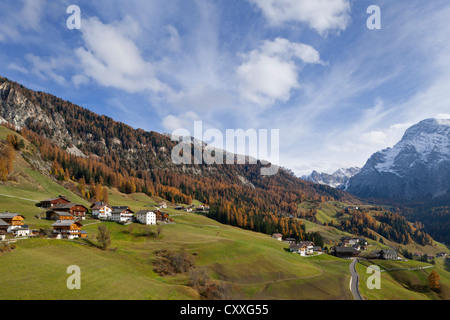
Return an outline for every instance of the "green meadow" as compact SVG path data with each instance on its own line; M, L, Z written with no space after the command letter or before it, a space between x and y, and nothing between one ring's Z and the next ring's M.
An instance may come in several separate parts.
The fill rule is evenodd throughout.
M373 300L446 300L450 299L450 287L449 266L445 264L442 258L437 258L434 265L427 263L413 260L405 261L388 261L378 260L362 261L357 264L357 271L360 277L360 292L366 299ZM377 266L382 270L381 275L381 289L370 289L367 285L367 281L373 274L368 267L373 265ZM440 292L435 292L429 289L428 284L428 276L434 270L439 274L440 278L441 288ZM424 269L413 270L411 269L424 268Z
M303 258L285 251L287 245L268 236L222 225L206 217L192 213L181 213L171 209L167 210L173 214L174 224L162 225L162 232L160 237L149 236L145 231L156 232L156 227L134 224L125 226L112 222L102 222L110 232L112 240L111 250L101 251L95 245L99 222L94 220L85 220L83 230L87 231L89 236L88 241L78 241L39 239L19 240L16 244L16 250L0 255L0 288L0 299L155 299L200 299L198 293L188 286L189 277L186 273L173 276L161 276L153 271L153 262L156 257L155 251L162 249L179 250L183 249L194 256L195 266L207 268L211 278L231 285L233 297L244 299L352 299L347 284L349 280L348 261L328 256L309 258ZM65 284L69 276L66 271L70 265L78 265L81 270L81 290L68 290Z

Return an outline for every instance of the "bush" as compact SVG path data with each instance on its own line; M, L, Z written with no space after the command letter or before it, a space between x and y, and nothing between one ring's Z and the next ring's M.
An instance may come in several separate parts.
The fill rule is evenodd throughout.
M215 281L211 280L209 274L208 270L205 268L196 268L189 271L190 280L188 285L197 290L200 295L204 298L208 300L230 300L232 295L232 286L223 282Z
M188 254L183 248L180 252L175 252L167 249L163 249L156 252L157 257L154 263L154 271L162 275L170 275L182 273L186 272L190 269L194 267L194 263L192 255Z
M10 252L16 248L16 245L7 243L4 243L0 245L0 253L9 252Z

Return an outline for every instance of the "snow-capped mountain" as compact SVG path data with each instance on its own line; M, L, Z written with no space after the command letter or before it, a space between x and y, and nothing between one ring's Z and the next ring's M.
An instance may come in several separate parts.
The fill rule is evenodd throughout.
M405 133L401 141L392 148L388 148L374 154L359 173L350 179L347 191L361 197L388 198L399 198L408 199L428 197L437 197L446 194L450 189L450 120L427 119L409 128Z
M319 184L328 185L334 188L339 188L344 189L348 182L351 177L358 173L361 169L357 167L350 168L343 168L338 170L332 174L322 173L318 173L317 171L313 171L310 175L301 177L303 178L301 179L311 182Z

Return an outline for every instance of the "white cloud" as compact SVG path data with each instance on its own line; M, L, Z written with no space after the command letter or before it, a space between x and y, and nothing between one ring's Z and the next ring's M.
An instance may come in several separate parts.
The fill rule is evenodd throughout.
M170 132L173 132L180 129L185 129L191 131L189 132L193 132L192 128L194 124L194 120L195 121L199 120L199 116L194 112L193 111L189 111L185 113L178 116L170 115L164 118L162 123L164 128Z
M450 114L439 114L435 117L438 119L450 119Z
M167 31L169 35L169 39L167 41L167 46L170 51L172 51L176 52L180 50L181 46L181 39L179 33L177 29L171 25L167 26Z
M9 69L17 71L24 74L28 74L28 70L27 69L20 66L15 63L12 63L8 65L8 67Z
M59 57L51 57L46 60L43 58L36 56L32 54L28 54L24 57L32 64L31 72L35 74L41 78L46 80L50 79L56 82L61 85L64 85L66 82L65 78L57 72L69 65L69 60Z
M20 21L24 22L23 26L27 28L36 30L39 28L43 12L43 8L46 0L23 0L24 5L20 15L21 15L22 19Z
M21 33L25 31L37 31L41 26L42 18L45 12L46 0L21 0L22 6L19 11L5 3L6 8L1 8L1 10L5 10L5 15L2 15L2 18L0 22L0 43L7 40L18 41L22 40Z
M278 38L273 41L264 41L260 48L254 50L244 56L245 61L237 69L237 76L239 80L239 90L242 96L246 99L261 106L267 106L272 104L278 100L284 102L288 101L292 90L300 87L298 80L299 65L297 60L310 64L324 64L320 59L320 54L312 47L308 45L300 43L293 43L286 39Z
M96 18L83 19L82 36L85 47L77 48L76 53L77 57L80 59L84 73L84 75L96 81L103 86L121 89L131 93L141 92L143 91L162 92L170 89L156 77L154 65L150 62L144 60L138 47L133 40L133 36L139 31L138 25L128 18L119 23L109 24L104 24ZM79 75L75 78L78 82L84 78Z
M300 22L305 23L311 28L322 34L326 34L329 30L345 30L349 23L350 19L350 0L264 0L248 0L257 5L271 24L278 25L288 22Z

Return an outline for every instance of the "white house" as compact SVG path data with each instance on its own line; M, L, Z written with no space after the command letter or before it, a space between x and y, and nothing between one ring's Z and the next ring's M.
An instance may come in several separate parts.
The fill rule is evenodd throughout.
M128 207L112 207L111 217L110 220L118 222L124 222L124 223L133 221L133 214L134 212Z
M156 218L156 213L152 211L142 210L138 212L137 212L135 218L136 216L136 220L141 223L147 225L156 225L156 221L157 217Z
M167 208L168 207L166 201L160 201L162 202L158 203L158 206L161 208Z
M291 244L289 248L291 252L297 253L301 255L302 256L310 255L313 254L314 250L314 244L313 242L303 241L296 244Z
M92 216L101 220L110 220L111 218L112 207L108 204L103 202L98 202L100 203L94 203L91 207L92 212Z
M283 235L280 233L276 233L272 235L272 238L274 238L280 241L282 241Z
M13 235L17 237L21 237L30 235L31 232L28 226L24 225L23 226L15 227L11 227L8 229L8 233L12 233Z

